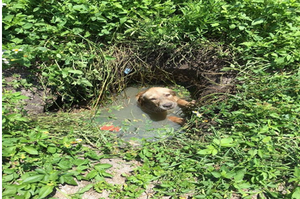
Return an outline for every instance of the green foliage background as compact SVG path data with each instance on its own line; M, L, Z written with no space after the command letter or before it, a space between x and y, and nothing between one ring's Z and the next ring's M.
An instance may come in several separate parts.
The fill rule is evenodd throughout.
M28 0L4 0L5 5L2 9L3 23L3 57L8 62L3 62L3 71L12 67L25 67L34 74L38 74L39 81L46 87L50 87L68 104L92 100L97 103L114 90L121 90L126 85L125 67L116 64L114 54L121 45L128 49L141 50L145 53L157 50L173 50L185 45L196 46L204 42L216 42L228 46L236 55L229 67L224 69L238 72L237 93L223 101L195 108L199 114L191 117L187 130L189 135L179 136L173 141L166 140L159 143L148 143L138 152L129 149L118 153L126 159L140 159L144 164L133 175L128 177L128 187L119 187L106 184L103 179L111 175L105 172L109 165L92 165L89 161L102 159L92 150L84 147L74 141L79 135L88 143L95 143L108 154L113 150L112 140L101 132L97 134L94 126L78 131L70 130L63 140L59 139L63 132L59 130L52 132L50 126L32 125L19 109L14 108L24 98L18 93L3 92L3 190L4 198L43 198L50 194L59 183L76 184L73 178L93 180L93 184L80 192L78 196L92 187L96 190L110 189L115 198L126 197L137 198L146 188L149 183L159 180L160 184L155 187L156 198L167 195L179 198L190 194L195 198L229 198L237 195L243 198L250 198L254 195L264 198L300 198L300 164L299 136L300 116L299 80L300 76L300 3L295 0L254 0L236 1L214 0L203 1L159 0L108 0L104 1L72 0L61 1L49 0L40 1ZM78 160L84 150L87 154L82 162ZM138 66L137 70L148 71L142 66ZM21 49L16 54L14 49Z

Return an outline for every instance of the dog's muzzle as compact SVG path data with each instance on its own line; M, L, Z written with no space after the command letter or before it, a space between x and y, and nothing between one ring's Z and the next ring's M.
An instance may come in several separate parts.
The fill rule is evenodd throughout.
M166 110L172 109L175 108L176 104L171 102L169 102L167 103L161 104L160 107L161 109Z

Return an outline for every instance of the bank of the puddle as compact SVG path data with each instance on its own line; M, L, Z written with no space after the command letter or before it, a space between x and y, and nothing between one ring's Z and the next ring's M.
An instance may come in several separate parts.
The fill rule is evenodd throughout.
M134 140L138 141L142 139L147 139L154 140L167 137L172 136L176 133L180 133L181 126L177 124L166 119L162 121L152 121L147 114L142 111L137 105L136 98L136 94L146 88L128 87L114 99L112 104L107 107L99 109L98 112L93 120L99 127L102 131L109 131L116 134L120 138L126 141ZM183 114L179 107L176 107L171 114L179 116L183 116Z

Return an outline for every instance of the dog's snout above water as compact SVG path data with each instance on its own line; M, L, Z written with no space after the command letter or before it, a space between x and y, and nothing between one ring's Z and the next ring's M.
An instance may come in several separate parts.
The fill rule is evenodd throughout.
M156 121L165 119L167 118L172 121L179 124L183 125L185 121L184 119L179 117L173 116L168 116L168 111L174 108L178 105L180 108L187 107L194 103L195 102L188 102L185 100L179 98L174 91L167 88L159 87L153 87L143 91L139 92L136 97L137 97L137 100L138 104L144 112L148 113L148 114L152 119Z
M174 103L169 102L169 103L162 104L162 107L166 109L170 109L174 108Z

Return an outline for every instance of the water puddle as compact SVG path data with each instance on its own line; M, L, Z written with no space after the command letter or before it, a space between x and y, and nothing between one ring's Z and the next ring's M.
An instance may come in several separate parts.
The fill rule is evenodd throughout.
M131 87L127 87L121 94L115 98L113 103L107 107L100 109L97 115L93 120L99 125L101 130L109 131L113 133L117 134L117 136L126 141L134 140L147 139L157 139L170 136L175 132L179 132L181 126L175 123L168 120L158 121L152 121L147 114L142 111L137 105L136 98L136 94L140 92L144 88ZM183 116L180 108L177 107L172 111L172 115Z

